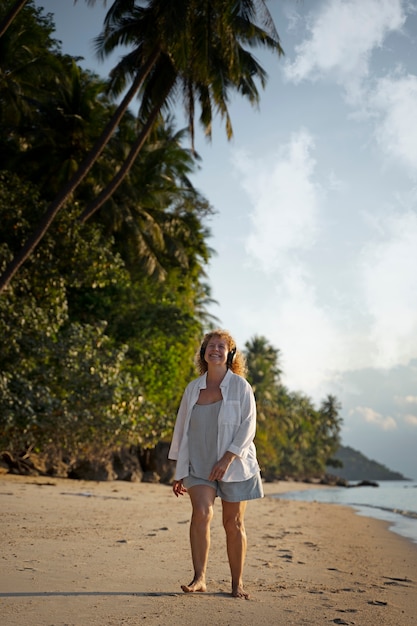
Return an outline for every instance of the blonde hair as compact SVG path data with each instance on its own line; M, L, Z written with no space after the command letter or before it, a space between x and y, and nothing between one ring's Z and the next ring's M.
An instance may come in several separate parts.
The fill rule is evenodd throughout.
M235 354L229 368L232 372L243 377L246 375L247 368L246 367L246 361L243 353L237 350L235 341L229 332L223 329L215 329L206 334L203 339L200 347L195 356L195 360L197 368L200 374L207 373L208 365L204 358L204 354L208 343L215 335L226 341L229 352L235 350Z

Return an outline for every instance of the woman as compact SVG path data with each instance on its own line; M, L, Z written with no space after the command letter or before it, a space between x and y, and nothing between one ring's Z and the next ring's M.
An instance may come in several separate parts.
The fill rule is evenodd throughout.
M244 518L247 500L264 497L254 441L256 426L256 407L253 392L248 382L244 379L245 365L243 356L236 348L235 342L227 331L215 330L205 335L196 359L197 364L201 375L186 387L178 412L169 454L169 458L177 461L173 491L177 497L188 492L192 506L190 538L194 575L190 585L182 585L183 592L206 592L206 573L210 543L210 526L215 498L219 496L222 502L223 524L226 534L227 551L232 579L232 597L248 599L249 595L244 590L242 577L247 545Z

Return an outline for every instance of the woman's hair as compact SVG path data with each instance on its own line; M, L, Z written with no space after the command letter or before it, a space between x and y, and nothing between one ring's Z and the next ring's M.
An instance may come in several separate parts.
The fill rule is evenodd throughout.
M204 374L208 369L208 365L204 358L204 353L209 342L214 336L218 336L226 342L229 351L228 368L234 373L244 377L247 369L244 354L236 349L236 344L233 338L227 330L219 329L215 329L206 334L203 339L200 347L195 356L195 361L200 374ZM235 351L233 358L231 361L230 353Z

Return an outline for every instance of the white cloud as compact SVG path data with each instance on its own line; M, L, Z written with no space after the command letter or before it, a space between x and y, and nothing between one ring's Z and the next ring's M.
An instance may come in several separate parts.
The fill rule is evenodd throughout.
M401 406L403 406L409 404L417 404L417 396L409 395L405 396L395 396L394 399L395 403Z
M289 270L277 294L277 308L275 312L275 333L278 333L283 352L285 380L290 381L291 387L297 389L301 389L310 395L321 396L321 391L324 380L328 377L330 368L336 365L335 345L342 346L342 340L330 313L318 300L314 287L314 282L310 276L299 268Z
M286 77L296 83L306 79L315 79L327 77L342 85L352 93L356 91L369 72L369 62L372 51L376 48L381 47L387 35L391 32L400 30L405 23L406 17L402 0L330 0L323 4L319 12L311 15L312 22L308 26L311 36L296 47L296 57L294 62L286 65Z
M404 420L407 424L413 426L413 427L417 427L417 416L411 415L412 414L407 414L406 416L405 414Z
M417 111L417 77L411 74L400 76L390 75L377 79L370 73L371 52L383 45L386 38L390 33L401 30L407 19L406 10L411 8L402 0L331 0L322 3L320 12L310 14L309 37L296 47L296 59L284 65L286 77L296 83L306 79L314 80L326 78L343 87L351 104L357 108L355 114L361 119L365 113L375 119L375 138L379 147L384 154L410 170L413 175L417 174L417 126L415 122Z
M417 78L414 74L400 77L386 77L378 81L375 91L369 95L368 105L380 116L380 122L377 126L375 132L377 143L383 152L401 165L405 165L413 174L417 174L417 126L415 122L417 117Z
M332 286L335 296L331 305L319 289L323 262L320 256L327 226L325 221L326 191L317 180L313 138L306 130L295 133L275 155L265 154L256 160L241 153L234 157L239 179L250 200L252 229L246 240L245 247L254 272L260 271L258 284L266 285L268 295L240 308L239 314L246 328L257 327L261 321L262 333L282 350L284 371L289 385L315 395L339 372L360 367L389 367L398 363L405 363L417 353L417 276L414 269L417 265L417 216L410 207L415 201L414 197L406 198L408 208L401 207L387 219L372 217L373 239L364 246L355 267L350 274L351 284L334 282ZM360 326L352 327L352 318L359 306L362 314ZM338 289L341 294L350 293L350 297L337 298Z
M313 180L315 162L312 155L314 144L312 136L304 129L293 135L287 145L283 146L275 158L264 159L255 161L241 154L237 156L236 165L241 174L242 184L252 201L253 209L250 217L253 227L246 244L246 250L267 272L287 264L292 252L306 250L314 244L318 228L318 201L321 193L320 188Z
M417 214L409 210L401 214L395 215L376 222L378 238L364 247L359 264L362 275L362 295L364 306L371 318L370 337L377 347L376 360L373 364L378 367L389 367L397 363L405 363L417 354L417 275L415 271L417 264Z
M304 129L292 135L288 142L274 155L269 154L256 161L241 153L236 155L235 163L242 185L249 197L253 208L250 217L252 229L246 240L246 252L269 282L268 296L262 299L261 309L258 301L255 308L246 307L240 313L247 326L257 325L262 314L262 333L281 349L286 380L291 388L302 389L305 393L314 394L326 375L333 356L335 342L339 343L338 332L328 313L321 304L315 290L314 277L303 257L314 249L320 229L319 206L325 191L313 178L315 174L314 143L312 136Z
M301 390L316 401L321 400L329 391L325 383L330 377L332 367L339 365L338 361L346 359L345 338L339 331L329 311L322 305L317 296L312 277L300 263L292 267L288 267L284 277L270 276L270 289L268 295L260 301L245 304L239 311L245 326L260 329L256 332L268 338L272 345L279 347L281 354L281 364L284 373L283 382L292 390Z
M364 421L368 423L376 426L381 429L385 431L389 430L393 430L397 428L397 424L393 417L388 416L384 417L384 416L373 409L369 407L358 406L352 411L350 411L350 415L357 413Z

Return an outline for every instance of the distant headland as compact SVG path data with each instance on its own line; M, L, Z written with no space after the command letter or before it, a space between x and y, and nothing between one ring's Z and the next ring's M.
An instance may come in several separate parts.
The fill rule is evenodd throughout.
M332 475L351 481L366 480L372 481L381 480L410 480L398 472L391 470L384 465L377 462L378 461L368 459L364 454L348 446L341 446L333 458L341 462L342 467L327 467L327 472Z

